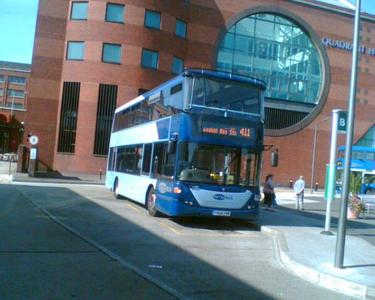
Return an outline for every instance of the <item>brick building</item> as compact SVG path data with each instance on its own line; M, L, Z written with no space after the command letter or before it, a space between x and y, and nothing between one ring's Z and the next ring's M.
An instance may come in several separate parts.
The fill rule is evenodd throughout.
M25 120L26 108L26 93L27 81L30 75L31 65L4 61L0 61L0 154L9 153L16 153L18 145L22 142L23 136L23 124Z
M347 109L351 60L351 43L353 31L353 11L344 5L336 6L313 0L238 0L234 1L214 0L146 0L142 1L124 0L92 0L88 1L40 0L39 6L31 75L29 86L26 132L39 136L39 169L48 168L62 172L79 172L97 173L100 168L105 169L107 156L107 140L98 138L103 121L102 108L114 109L135 97L142 91L151 89L186 67L208 68L254 75L268 82L266 98L266 134L265 143L279 150L279 164L277 168L270 168L270 152L265 152L263 174L270 172L276 174L276 181L285 184L299 175L304 174L308 183L311 179L314 134L317 129L316 157L314 169L317 181L323 182L326 164L329 160L330 126L331 111L338 108ZM359 139L374 125L375 107L375 88L373 84L375 76L375 17L365 14L362 18L360 67L355 130L355 140ZM339 144L344 144L344 138L340 135Z

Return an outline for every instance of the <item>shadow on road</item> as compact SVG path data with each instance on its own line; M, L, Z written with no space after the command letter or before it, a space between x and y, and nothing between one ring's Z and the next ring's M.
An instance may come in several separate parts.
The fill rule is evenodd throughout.
M112 259L117 259L119 263L127 262L123 266L130 266L140 277L154 278L156 283L161 283L161 287L165 286L179 293L185 297L196 299L220 298L225 299L268 299L272 298L266 291L266 287L252 286L214 265L202 260L163 238L163 234L158 232L157 227L152 230L138 225L130 219L123 217L122 213L126 213L124 202L109 198L114 208L110 210L79 194L67 188L6 185L1 185L0 189L17 189L23 196L21 201L29 202L43 215L53 216L52 221L65 227L71 234L76 234L87 243L96 248L99 244L113 254ZM228 229L229 223L219 221L210 225L208 220L189 219L175 221L184 226L197 227L204 227L214 230ZM35 238L35 233L30 231L30 222L36 222L37 220L28 219L29 225L23 224L22 219L9 225L19 226L23 239L31 239ZM14 237L2 236L2 243L14 242ZM13 216L7 216L15 219L21 217L15 210ZM11 199L2 198L6 194L0 193L3 202ZM230 231L243 226L239 222L239 227L234 226ZM12 286L3 286L3 288L11 290ZM155 265L163 268L149 268Z

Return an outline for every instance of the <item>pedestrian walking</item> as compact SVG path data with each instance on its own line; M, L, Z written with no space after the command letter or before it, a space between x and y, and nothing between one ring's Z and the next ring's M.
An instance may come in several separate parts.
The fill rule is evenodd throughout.
M273 200L275 197L274 189L273 176L274 175L270 174L266 176L266 178L265 183L263 188L264 198L264 204L268 207L265 209L270 209L272 205L273 201Z
M296 196L296 204L295 206L297 210L300 210L300 207L303 211L304 209L304 194L305 184L304 177L302 176L300 176L298 180L294 183L294 189Z

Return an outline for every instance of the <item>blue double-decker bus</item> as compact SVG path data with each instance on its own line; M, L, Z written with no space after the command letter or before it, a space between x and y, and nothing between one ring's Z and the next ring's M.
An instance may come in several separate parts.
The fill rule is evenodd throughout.
M258 79L227 73L201 69L187 69L183 73L120 107L115 112L111 137L106 179L106 186L113 191L116 197L125 197L145 205L150 215L155 216L160 213L173 217L192 216L225 217L244 219L254 222L258 220L260 194L259 185L259 176L263 145L263 121L264 117L263 94L266 85Z

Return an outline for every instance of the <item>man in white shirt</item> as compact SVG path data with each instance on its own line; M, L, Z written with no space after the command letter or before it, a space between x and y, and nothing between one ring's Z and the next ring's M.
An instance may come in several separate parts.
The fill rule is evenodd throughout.
M301 176L300 176L298 180L296 181L294 185L294 189L296 196L296 209L299 210L301 206L302 211L303 209L304 211L304 193L305 183L303 179L305 177Z

